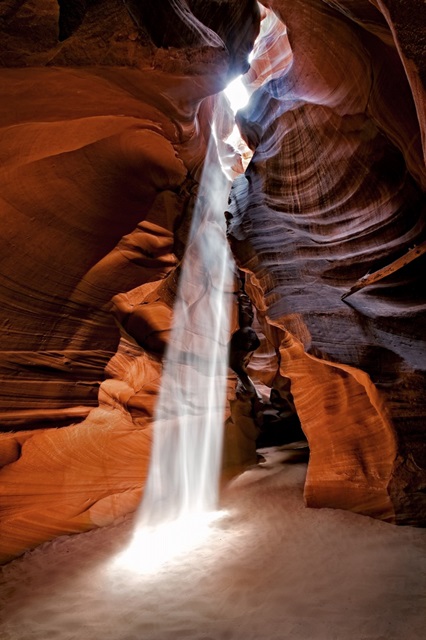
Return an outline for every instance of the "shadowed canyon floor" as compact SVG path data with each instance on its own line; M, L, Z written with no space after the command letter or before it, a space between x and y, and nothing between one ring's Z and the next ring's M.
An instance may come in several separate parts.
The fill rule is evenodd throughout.
M63 536L4 566L0 592L3 613L2 640L177 640L285 640L419 640L424 637L426 577L426 531L412 527L398 528L369 518L338 510L305 508L301 497L307 465L284 447L265 453L266 461L242 474L224 490L221 503L228 514L213 526L206 542L187 554L171 561L155 574L143 575L113 565L113 559L125 546L132 531L132 520L126 517L110 527L71 537Z

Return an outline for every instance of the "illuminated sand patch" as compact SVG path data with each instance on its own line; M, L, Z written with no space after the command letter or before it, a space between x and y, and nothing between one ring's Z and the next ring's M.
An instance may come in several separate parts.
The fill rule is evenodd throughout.
M4 640L318 640L422 640L424 635L424 595L426 587L426 531L409 527L400 528L348 512L304 508L302 495L306 464L284 460L292 453L284 449L268 457L266 462L241 475L224 493L221 502L228 514L210 525L210 533L203 543L162 565L157 571L147 574L121 568L111 560L126 546L133 525L129 519L99 530L55 540L4 567L0 587L0 637Z
M114 570L135 572L139 574L152 574L157 572L171 561L176 562L182 561L182 557L202 545L208 543L209 539L214 533L210 525L224 516L225 512L213 512L197 513L170 522L166 522L155 527L148 527L138 528L129 546L115 558L112 566Z

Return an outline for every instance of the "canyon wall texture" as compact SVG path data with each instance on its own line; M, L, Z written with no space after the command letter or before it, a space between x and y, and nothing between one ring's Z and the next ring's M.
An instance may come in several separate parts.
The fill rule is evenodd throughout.
M4 561L54 536L100 527L137 508L148 466L154 406L161 376L161 362L172 317L173 294L212 124L213 106L219 104L218 139L224 142L234 126L228 106L214 97L240 72L253 95L249 106L236 117L254 156L246 172L234 181L227 214L229 241L253 307L261 347L248 372L264 396L257 413L268 407L267 394L289 390L311 451L305 495L306 505L346 508L396 522L426 524L426 458L423 436L425 385L423 256L342 302L341 298L359 278L386 265L424 241L425 129L424 7L421 2L373 1L274 0L266 3L270 13L251 1L103 1L8 0L0 10L1 50L0 152L1 156L0 415L1 556ZM253 459L257 426L243 370L236 396L234 373L229 374L225 463L234 467ZM230 167L243 171L233 149L222 142ZM246 58L258 33L260 13L263 25L250 70Z
M392 275L342 302L341 298L359 278L390 263L410 249L424 244L425 168L421 126L424 119L424 94L420 90L424 50L420 47L407 57L403 33L399 42L384 20L390 16L369 6L365 15L360 4L318 2L269 2L287 28L289 54L281 37L282 71L258 90L240 120L243 131L256 152L245 176L235 181L231 198L229 234L236 260L248 275L246 288L256 305L265 334L277 351L281 373L291 379L294 402L312 451L304 495L309 506L343 506L403 522L424 522L425 452L423 435L425 390L424 295L422 284L423 256Z

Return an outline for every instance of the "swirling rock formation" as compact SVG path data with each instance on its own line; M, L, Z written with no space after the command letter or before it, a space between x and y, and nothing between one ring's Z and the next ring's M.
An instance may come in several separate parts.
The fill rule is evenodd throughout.
M259 10L255 2L182 0L75 2L48 0L9 1L0 10L2 32L0 124L2 242L0 284L2 326L0 411L1 517L1 558L8 559L54 536L100 526L136 508L146 476L154 405L161 376L161 358L170 325L175 269L183 255L188 227L211 126L213 97L231 77L247 69L246 55L258 30ZM392 521L425 523L424 495L426 459L422 436L424 409L423 301L420 258L392 276L342 302L340 297L366 272L387 264L424 238L425 137L424 46L419 27L424 17L422 2L327 0L268 0L263 10L263 38L257 42L246 82L254 92L251 103L238 117L244 136L256 154L245 175L235 180L229 210L229 240L254 308L261 347L246 370L264 397L288 389L311 449L305 496L308 505L348 508ZM251 404L234 392L235 378L229 377L226 462L235 466L251 458L258 433ZM239 164L224 140L232 128L231 118L223 106L218 141L229 154L229 168Z
M190 43L170 51L156 49L119 1L79 3L78 17L73 3L61 2L61 44L55 34L59 11L54 1L9 3L3 10L4 38L2 80L2 253L1 288L3 316L1 422L4 433L1 443L2 523L2 558L7 558L56 535L98 526L137 507L144 481L150 445L150 425L161 369L157 345L170 326L170 301L154 303L144 319L138 314L148 293L154 300L156 286L173 269L182 253L193 197L209 133L209 110L203 109L197 117L200 101L224 87L231 61L222 41L216 34L214 42ZM257 22L255 13L246 37L253 40ZM121 344L117 321L123 321Z
M310 1L288 2L269 2L288 29L288 46L282 49L282 72L258 89L240 121L248 141L257 149L245 176L235 180L231 198L229 234L233 251L241 268L248 272L246 288L254 302L267 339L279 353L279 371L289 377L297 411L312 450L304 496L309 506L343 506L389 519L423 523L426 514L424 500L425 462L420 424L424 414L424 344L421 328L424 317L420 260L343 303L340 298L358 278L393 259L424 239L425 167L423 159L421 111L424 105L414 76L421 72L402 55L402 61L411 71L407 75L383 16L370 5L365 13L359 3ZM413 101L410 82L416 86Z

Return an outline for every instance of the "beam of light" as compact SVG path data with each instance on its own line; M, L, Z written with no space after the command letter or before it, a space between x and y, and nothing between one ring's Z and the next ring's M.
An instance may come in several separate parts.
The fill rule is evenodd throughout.
M173 314L173 325L165 357L155 417L150 465L142 502L138 514L134 538L129 547L116 558L114 564L129 568L140 573L156 572L162 565L187 552L209 535L209 525L218 515L217 510L222 451L230 329L230 316L234 274L234 266L226 238L224 212L227 206L230 184L221 169L214 136L211 134L199 188L200 194L193 211L191 228L181 269Z
M111 569L125 570L145 575L157 574L163 567L180 559L199 546L206 543L213 530L211 526L214 522L226 515L225 511L211 511L209 512L200 512L152 527L144 527L137 530L130 544L122 553L115 557Z
M115 564L139 573L152 573L199 545L208 538L211 523L218 517L217 505L222 449L230 320L230 303L233 286L233 265L226 239L224 214L230 189L229 171L224 171L223 142L234 148L241 157L244 169L252 157L252 152L243 141L236 124L226 142L218 138L214 119L199 189L201 197L197 199L182 267L174 310L174 321L165 360L156 411L150 468L133 540L127 549L116 558ZM234 114L248 104L254 85L247 90L241 75L227 86L224 93ZM264 21L264 31L274 32L273 18ZM250 59L256 59L256 49Z
M245 107L249 103L251 92L246 88L241 75L227 85L223 92L227 98L234 115L241 109ZM246 169L253 155L252 151L248 146L242 137L239 127L235 124L229 136L223 141L233 148L236 153L240 156L243 170Z
M232 110L234 114L239 110L243 108L249 103L250 95L242 80L242 76L238 76L238 77L228 84L226 88L224 89L224 93L228 99Z
M150 468L140 511L140 526L151 526L217 508L219 477L221 461L230 329L230 306L234 267L226 239L224 213L226 209L230 183L225 178L217 157L215 141L212 135L207 150L199 194L194 210L190 234L181 270L173 314L173 326L166 354L157 406Z

